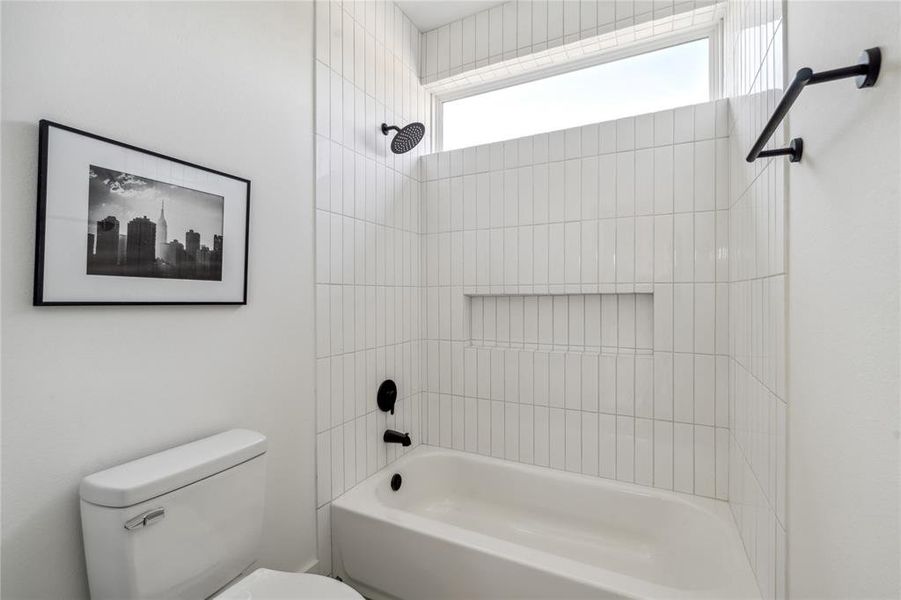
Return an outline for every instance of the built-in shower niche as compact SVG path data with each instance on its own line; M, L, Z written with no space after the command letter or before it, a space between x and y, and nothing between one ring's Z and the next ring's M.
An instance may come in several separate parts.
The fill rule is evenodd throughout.
M592 294L503 295L467 295L469 322L469 341L471 346L482 347L515 348L571 352L651 354L653 347L653 294L647 293L618 294L614 293Z

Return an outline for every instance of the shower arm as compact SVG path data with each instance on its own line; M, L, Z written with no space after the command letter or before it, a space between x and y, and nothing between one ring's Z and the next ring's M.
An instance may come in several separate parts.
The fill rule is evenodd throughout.
M382 133L387 136L390 130L395 130L393 131L399 132L401 131L399 127L392 125L390 126L385 123L382 123L381 128Z
M857 78L857 88L873 87L878 77L881 64L881 50L877 47L865 50L861 55L857 65L814 73L810 68L804 67L798 71L745 160L750 163L761 157L788 155L790 162L800 162L803 151L803 142L801 138L792 139L789 147L764 151L763 149L779 125L786 116L795 101L806 86L853 77Z

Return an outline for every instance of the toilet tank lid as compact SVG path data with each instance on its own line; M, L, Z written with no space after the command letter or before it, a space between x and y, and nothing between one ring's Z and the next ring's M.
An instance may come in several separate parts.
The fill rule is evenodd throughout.
M191 484L264 454L267 448L267 439L262 433L244 429L234 429L128 462L88 476L83 479L80 486L80 495L83 500L92 504L110 507L128 507Z

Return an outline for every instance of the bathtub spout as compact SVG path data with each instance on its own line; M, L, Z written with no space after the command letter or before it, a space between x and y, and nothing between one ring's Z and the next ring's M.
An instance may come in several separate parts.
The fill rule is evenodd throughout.
M383 441L387 443L400 443L405 447L410 446L412 442L409 433L403 433L389 429L384 432Z

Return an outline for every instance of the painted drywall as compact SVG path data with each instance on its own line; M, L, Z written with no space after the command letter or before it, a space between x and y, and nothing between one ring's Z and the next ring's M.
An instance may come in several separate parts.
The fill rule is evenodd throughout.
M881 46L885 61L876 87L861 91L850 81L833 82L806 89L790 114L791 135L804 137L804 161L789 168L789 264L788 321L789 325L788 528L789 597L797 598L898 598L899 588L899 337L899 178L901 122L901 6L895 2L788 2L787 73L807 65L816 71L854 64L863 48Z
M261 559L265 566L297 571L316 560L313 360L313 12L311 3L2 3L2 253L3 383L2 594L4 598L84 598L87 594L76 486L84 474L234 426L263 431L270 439L265 536ZM37 121L47 118L252 179L249 306L242 307L31 307L37 146Z

